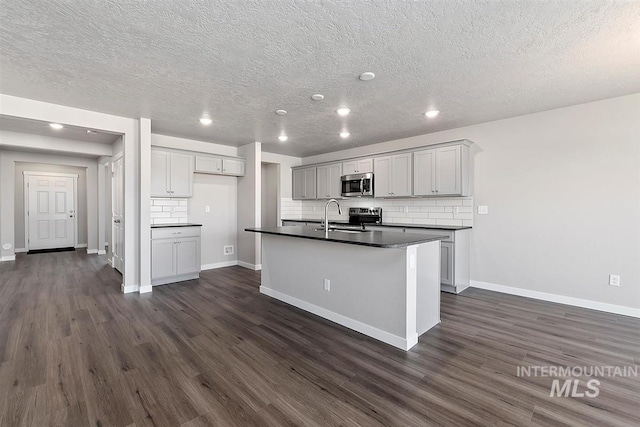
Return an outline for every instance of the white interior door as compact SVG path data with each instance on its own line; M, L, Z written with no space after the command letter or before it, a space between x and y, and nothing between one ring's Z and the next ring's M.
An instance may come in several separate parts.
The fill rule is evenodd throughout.
M122 273L124 266L124 217L123 180L123 158L121 157L113 161L112 178L112 221L113 225L112 234L112 263L114 268Z
M68 176L29 175L27 177L28 205L27 209L28 225L28 246L30 250L64 248L75 247L76 220L75 201L75 178Z

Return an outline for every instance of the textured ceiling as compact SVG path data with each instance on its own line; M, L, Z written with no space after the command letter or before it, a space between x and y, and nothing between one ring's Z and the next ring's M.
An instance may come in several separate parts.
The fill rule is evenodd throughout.
M0 11L1 93L130 117L151 117L154 132L232 145L261 141L265 151L297 155L311 155L632 93L640 92L640 1L553 0L507 1L414 1L380 0L375 2L326 0L322 1L245 1L159 0L47 1L1 0ZM363 70L376 72L376 80L363 83L356 78ZM211 127L202 127L197 121L204 111L215 120ZM334 114L337 106L350 106L352 114L343 119ZM426 120L422 113L433 107L442 111L435 120ZM317 91L325 95L325 101L315 103L308 98ZM343 127L352 133L347 141L337 137ZM285 144L276 140L281 131L290 137ZM276 116L275 109L288 109L287 116Z
M94 142L106 144L112 144L120 135L93 130L85 128L66 125L63 129L57 130L50 127L48 122L39 121L0 115L0 130L38 135L87 142ZM87 130L91 130L93 133L87 133Z

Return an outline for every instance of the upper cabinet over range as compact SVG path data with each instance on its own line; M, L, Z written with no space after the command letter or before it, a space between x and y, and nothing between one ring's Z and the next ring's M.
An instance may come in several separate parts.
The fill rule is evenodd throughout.
M360 173L370 173L374 171L374 163L372 158L365 158L361 159L357 159L346 161L342 163L342 171L343 175L350 175Z

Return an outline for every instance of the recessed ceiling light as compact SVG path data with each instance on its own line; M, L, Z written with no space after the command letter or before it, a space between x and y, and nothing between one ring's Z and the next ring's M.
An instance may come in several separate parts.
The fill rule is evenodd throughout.
M312 100L317 101L322 101L324 99L324 95L317 93L318 94L313 94L311 97Z
M343 116L344 116L348 115L351 111L350 109L345 107L342 107L337 110L338 115Z
M287 141L288 137L285 135L281 135L278 137L279 141L283 142Z
M287 113L287 111L282 109L279 109L274 112L278 115L286 115Z
M350 133L345 131L346 132L342 132L338 135L340 135L340 137L344 138L348 138L350 135Z
M63 129L65 127L61 124L57 123L50 123L49 126L54 129L57 130Z
M94 134L98 132L91 130L90 130L88 128L86 132L89 134Z
M439 111L437 110L430 110L426 112L425 115L428 118L432 118L436 117L439 113Z
M372 72L363 72L359 77L360 80L365 81L369 81L375 78L375 74Z
M201 124L207 126L212 124L213 120L209 118L205 117L203 117L199 119L199 120Z

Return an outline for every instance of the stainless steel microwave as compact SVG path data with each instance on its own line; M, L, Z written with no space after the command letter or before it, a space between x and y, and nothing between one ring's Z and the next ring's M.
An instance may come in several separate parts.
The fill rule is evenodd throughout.
M373 173L364 173L362 174L344 175L341 179L341 186L342 188L341 193L342 197L372 197L374 194L374 178Z

